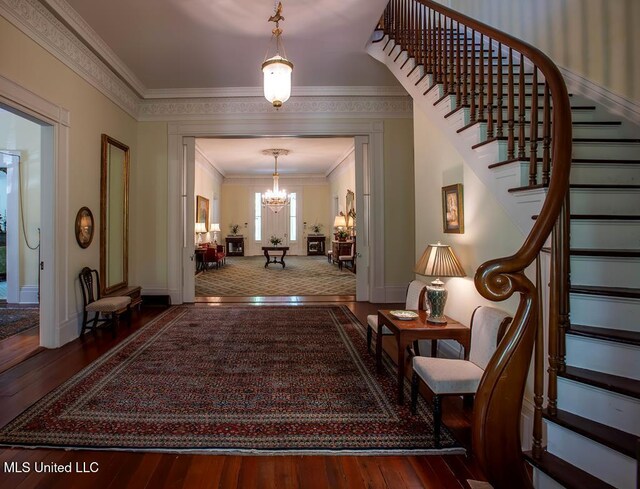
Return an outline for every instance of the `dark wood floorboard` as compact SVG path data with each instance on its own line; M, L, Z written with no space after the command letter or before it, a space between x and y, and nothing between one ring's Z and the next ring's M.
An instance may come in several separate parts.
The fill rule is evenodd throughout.
M21 449L0 449L0 488L107 488L111 489L168 488L311 488L377 488L400 489L405 488L468 489L467 479L485 480L476 461L464 455L422 456L235 456L76 450ZM160 314L165 308L161 306L147 306L134 316L132 327L121 326L114 340L108 331L87 335L55 350L44 349L0 373L0 427L4 425L32 404ZM468 448L470 437L471 408L463 407L461 400L444 398L443 421L457 439ZM399 308L402 304L374 304L349 301L342 297L304 298L280 298L281 303L296 304L308 302L346 305L364 325L368 314L375 314L378 308ZM85 469L87 473L57 474L37 473L33 470L37 464L72 464L73 468ZM28 464L32 469L29 473L5 473L5 463ZM261 301L234 301L199 303L193 307L233 307L232 303L245 302L257 304ZM394 343L391 338L385 338L383 344L386 353L395 358ZM98 472L90 472L92 462L97 463ZM0 349L0 365L5 360ZM422 392L425 397L430 400L429 392Z

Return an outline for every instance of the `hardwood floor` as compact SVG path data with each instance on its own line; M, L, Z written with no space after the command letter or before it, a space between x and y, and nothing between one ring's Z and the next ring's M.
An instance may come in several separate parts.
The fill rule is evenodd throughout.
M0 487L25 488L191 488L207 487L232 488L388 488L392 489L411 488L468 488L467 479L485 480L474 458L460 455L431 456L226 456L110 451L32 449L8 449L0 449ZM0 374L0 427L4 425L32 404L152 319L165 308L158 306L146 306L135 316L131 330L121 326L115 339L107 332L86 335L56 350L44 350ZM468 446L470 433L469 427L471 411L463 406L461 400L446 398L443 409L443 420L458 440ZM381 305L343 301L327 297L326 301L347 305L362 323L366 323L366 315L375 313ZM70 469L72 473L40 473L35 470L54 465ZM385 338L384 347L393 356L393 343ZM9 467L31 469L20 473L7 473ZM193 307L219 307L220 303L198 304ZM305 302L300 298L294 298L289 303ZM385 308L402 306L398 304L385 304Z

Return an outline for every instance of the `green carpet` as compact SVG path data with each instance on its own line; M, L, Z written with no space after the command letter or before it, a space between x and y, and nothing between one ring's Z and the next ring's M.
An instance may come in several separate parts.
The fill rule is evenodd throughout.
M252 257L227 257L226 264L219 269L209 270L196 276L195 297L228 296L275 296L344 295L356 295L356 275L347 269L339 270L337 265L329 264L325 256L285 256L286 268L278 264L270 264L268 268L264 269L265 259L261 256Z

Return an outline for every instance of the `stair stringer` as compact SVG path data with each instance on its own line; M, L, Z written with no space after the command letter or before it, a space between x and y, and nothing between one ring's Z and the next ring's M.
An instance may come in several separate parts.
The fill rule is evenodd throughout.
M454 147L466 163L495 197L499 204L524 236L528 235L533 225L532 215L538 215L546 197L546 188L535 192L515 194L508 191L521 186L527 166L518 162L493 169L488 166L506 159L498 141L491 142L473 150L474 145L481 142L483 128L479 124L460 133L456 131L466 125L464 109L460 110L448 117L444 117L455 108L455 96L442 97L442 85L436 85L427 94L423 93L429 89L431 80L430 74L423 77L423 66L415 66L414 59L408 59L406 51L402 51L399 45L385 36L381 41L369 43L366 48L369 55L387 66L413 99L413 103L420 107L429 120L440 127L443 135Z

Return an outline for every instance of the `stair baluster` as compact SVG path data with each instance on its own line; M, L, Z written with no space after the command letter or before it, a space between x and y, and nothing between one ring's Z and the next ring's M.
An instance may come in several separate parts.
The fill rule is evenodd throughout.
M508 112L507 116L508 120L508 131L507 154L507 159L512 161L515 157L515 137L514 133L515 129L515 103L514 85L513 62L513 50L510 46L509 50L508 61L508 94L507 96Z
M476 55L475 30L472 29L471 34L471 85L470 120L473 124L477 121L476 104L476 96L477 92L476 81Z
M545 80L543 103L543 151L542 174L542 185L546 187L549 185L551 161L550 153L551 135L551 123L550 125L551 115L550 96L548 83Z
M525 156L525 117L526 113L525 104L525 91L524 62L522 55L520 55L519 76L519 124L518 147L518 158L524 160Z
M502 43L498 43L498 58L497 62L498 66L497 73L498 71L497 82L497 132L496 134L498 138L502 138L504 136L503 125L503 74L502 51Z
M537 161L538 159L537 154L538 120L538 108L537 85L537 68L534 66L533 75L533 86L535 90L535 96L532 95L531 100L530 145L529 176L529 185L532 186L537 184Z
M539 254L536 260L536 285L538 297L538 305L536 317L537 327L534 356L534 414L532 451L535 457L539 457L543 454L542 439L542 417L544 397L544 337L543 314L543 306L544 302L541 266L541 258Z
M480 44L479 67L479 72L478 91L479 97L478 116L478 120L483 121L485 120L484 116L485 110L484 87L484 36L481 32L479 46Z
M462 104L462 44L463 44L456 39L456 44L457 48L456 55L456 78L455 82L456 90L456 107L460 108ZM457 21L455 31L457 36L460 31L460 25Z
M491 140L494 136L493 111L493 91L494 87L493 74L493 47L490 39L488 39L489 52L488 55L488 64L487 73L488 77L487 86L487 138ZM502 77L502 73L498 73L498 77Z

